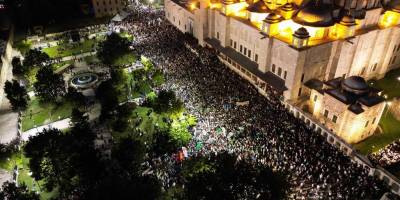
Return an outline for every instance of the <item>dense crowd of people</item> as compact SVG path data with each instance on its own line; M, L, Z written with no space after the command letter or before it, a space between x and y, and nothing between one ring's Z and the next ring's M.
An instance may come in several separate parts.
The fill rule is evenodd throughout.
M179 97L184 101L187 111L199 120L193 132L193 137L188 147L189 156L195 154L215 154L222 151L226 151L238 154L240 159L245 158L251 160L255 163L262 163L277 171L287 173L291 186L288 190L290 199L378 199L389 190L383 183L368 175L368 170L354 163L336 148L327 143L323 137L309 129L305 124L288 113L271 87L268 99L260 95L254 87L221 63L213 50L192 46L196 54L184 46L189 38L177 30L165 20L163 11L137 6L128 19L112 26L129 31L134 37L133 48L138 55L143 55L152 59L158 67L162 68L166 76L166 82L163 89L174 90ZM166 158L173 168L168 168L163 172L158 172L163 178L166 187L173 185L180 180L174 176L177 170L173 159ZM234 103L248 101L248 105L239 106Z
M400 141L398 140L388 145L384 148L377 152L370 155L369 158L374 162L384 167L390 166L394 164L396 164L400 162Z

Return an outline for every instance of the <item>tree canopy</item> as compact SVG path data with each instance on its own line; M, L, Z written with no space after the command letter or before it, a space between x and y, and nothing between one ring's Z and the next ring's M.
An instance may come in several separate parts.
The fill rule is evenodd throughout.
M5 82L4 91L6 94L6 96L10 103L14 111L21 111L26 109L27 107L28 101L30 100L29 96L25 87L20 85L18 81L14 80L12 82L8 81Z
M274 172L270 169L263 165L256 165L247 160L238 160L236 155L227 153L220 153L220 154L207 157L194 157L183 162L183 169L181 173L184 179L185 188L184 192L187 199L273 199L283 199L285 196L286 178Z
M24 60L23 61L23 67L26 68L22 71L28 71L34 67L43 67L49 65L51 60L49 56L45 53L37 49L30 49L27 53Z
M32 191L29 191L27 187L25 185L21 185L17 187L15 183L11 182L5 182L2 187L2 189L0 192L0 199L7 200L40 200L39 195Z
M122 37L118 34L114 32L107 36L106 40L100 43L98 47L97 54L99 58L104 64L111 65L120 57L130 52L130 51L129 47L130 43L128 39L124 37Z
M65 85L64 81L63 76L59 74L55 74L50 66L46 66L46 67L41 68L36 75L36 77L37 81L34 83L34 87L36 95L43 101L54 102L56 102L58 98L64 96L66 91L65 90Z

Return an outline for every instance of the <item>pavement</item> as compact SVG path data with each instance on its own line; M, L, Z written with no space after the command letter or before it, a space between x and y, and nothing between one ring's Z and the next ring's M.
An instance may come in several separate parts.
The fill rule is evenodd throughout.
M31 129L22 133L21 139L24 141L28 141L29 139L29 137L37 135L37 134L45 129L54 128L56 128L62 130L70 127L70 118L66 118L66 119L61 120L45 125Z
M3 87L0 87L0 143L8 143L14 139L17 135L18 129L18 113L12 111L11 106L8 101L8 100L5 96L4 91L3 84L0 84ZM5 75L6 79L11 81L13 77L11 63L7 63L9 64L8 70L1 73L6 73ZM13 52L13 55L15 55L15 52Z

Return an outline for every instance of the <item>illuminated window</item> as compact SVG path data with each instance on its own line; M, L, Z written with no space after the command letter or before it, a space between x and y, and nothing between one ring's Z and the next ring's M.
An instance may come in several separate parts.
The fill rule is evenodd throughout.
M230 44L231 48L233 45L233 41L234 40L230 39Z
M337 116L335 114L332 119L333 123L336 123L337 121Z
M324 117L328 118L329 112L330 111L326 110L324 112Z
M248 54L247 53L247 49L248 48L244 47L244 55Z
M234 42L234 48L235 50L237 45L236 44L238 43Z
M242 48L243 48L241 44L240 46L240 53L242 53Z
M376 120L376 117L375 117L372 122L372 124L374 124Z
M255 62L258 62L258 54L255 54Z
M287 75L287 71L285 69L284 74L284 79L286 79Z
M367 127L369 123L369 121L367 121L365 125L365 127Z
M251 58L251 50L248 50L248 57Z
M278 71L278 76L281 76L282 72L282 70L279 66Z
M275 73L275 68L276 68L274 63L273 65L272 63L272 72Z
M314 102L316 102L318 98L318 96L316 94L314 97Z

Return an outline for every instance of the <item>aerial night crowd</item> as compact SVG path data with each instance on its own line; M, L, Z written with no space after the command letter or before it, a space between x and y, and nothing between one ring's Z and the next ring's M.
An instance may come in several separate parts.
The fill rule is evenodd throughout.
M115 23L113 28L122 29L130 32L135 38L132 46L137 55L143 55L152 59L156 66L162 68L166 76L166 82L162 89L174 90L179 97L183 100L189 113L197 117L198 123L193 131L193 137L188 147L188 156L215 154L222 152L236 153L239 159L247 159L256 164L264 164L274 170L287 174L290 185L288 192L290 198L297 199L378 199L389 190L385 184L368 175L368 170L354 163L335 147L326 142L322 136L314 132L303 123L290 114L283 106L274 90L270 87L268 99L260 95L254 87L225 66L219 61L213 50L200 47L193 43L191 38L177 30L164 19L164 12L137 5L130 17L121 22ZM179 165L173 158L163 158L171 167L165 172L158 175L163 178L165 188L180 180L175 175ZM248 105L237 105L236 102L248 102ZM188 44L192 49L187 48Z

